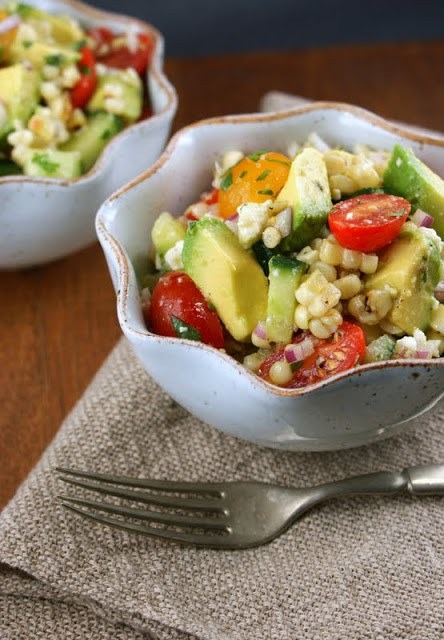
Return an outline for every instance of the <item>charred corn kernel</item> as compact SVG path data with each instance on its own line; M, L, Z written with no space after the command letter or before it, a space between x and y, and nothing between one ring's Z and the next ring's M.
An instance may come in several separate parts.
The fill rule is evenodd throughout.
M50 103L49 107L54 118L60 120L64 122L68 121L72 113L73 109L71 101L69 97L68 93L63 93L58 96L53 100Z
M386 316L393 307L393 299L389 291L385 290L372 290L367 293L367 305L376 316L380 320Z
M68 129L72 130L78 128L82 126L86 123L86 118L85 114L82 109L76 108L72 112L67 122Z
M341 265L342 261L343 248L339 245L329 239L323 239L320 246L319 251L319 257L322 262L336 266Z
M63 69L60 75L60 82L63 88L72 88L81 77L81 75L79 71L75 65L69 65Z
M362 294L358 294L350 299L348 305L348 309L349 313L355 317L360 322L364 324L373 325L378 324L379 320L375 313L368 308L366 304L366 296Z
M10 133L7 137L7 142L12 146L29 146L33 143L34 137L32 131L25 129L21 129Z
M325 339L334 334L342 323L343 319L341 313L335 309L331 309L322 318L313 318L309 323L309 329L314 336L321 339Z
M61 92L60 89L56 83L52 81L44 81L41 85L41 92L42 96L47 103L53 100L59 96Z
M11 157L18 165L23 166L27 160L29 149L29 145L18 144L12 148L11 153Z
M308 273L311 273L317 269L322 273L328 282L334 282L337 278L337 274L336 270L334 266L320 261L315 261L310 267Z
M342 255L342 265L345 269L354 270L359 268L362 260L362 252L353 250L345 248L344 247Z
M282 385L287 383L291 380L293 372L290 365L287 361L283 359L276 362L271 366L269 373L270 380L277 385Z
M340 290L341 294L341 299L347 300L358 294L361 291L362 285L361 279L355 274L348 274L334 281L334 285Z
M301 329L306 330L309 328L309 324L310 318L307 307L301 304L296 306L294 317L294 322L295 326Z
M431 321L430 324L431 328L443 335L444 335L444 304L440 304L437 308L432 311Z
M282 239L281 234L277 228L273 226L270 226L265 228L262 234L262 240L264 244L267 248L275 248L279 244Z
M378 262L379 258L376 254L362 254L361 262L359 267L360 271L366 274L372 274L376 272L378 266Z
M319 270L314 270L308 277L298 288L295 293L296 298L299 303L306 306L310 315L317 317L324 315L327 311L338 303L340 298L340 291L333 284L329 282Z
M378 188L381 184L381 179L371 160L363 155L354 154L342 150L332 149L324 152L324 160L326 164L331 190L338 190L342 193L349 194L364 188Z
M305 246L297 255L297 259L307 264L311 265L315 263L315 262L319 260L319 250L315 249L310 246Z
M258 352L247 355L243 360L243 365L250 370L256 372L264 360L264 356Z
M266 339L262 338L259 336L253 331L251 335L251 341L253 345L261 349L265 349L270 347L270 345Z

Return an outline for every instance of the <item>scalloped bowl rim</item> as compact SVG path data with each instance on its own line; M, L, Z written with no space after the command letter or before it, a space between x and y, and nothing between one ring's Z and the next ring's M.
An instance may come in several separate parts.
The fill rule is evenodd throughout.
M52 0L55 5L69 7L79 14L83 14L93 20L101 19L107 22L118 21L124 26L133 25L137 27L139 32L149 33L153 37L154 45L151 64L149 72L168 97L167 103L159 112L152 115L147 118L126 127L121 131L107 144L90 170L81 176L70 179L62 179L46 177L33 177L22 175L0 176L0 185L15 183L24 184L48 185L53 184L59 187L71 187L77 184L93 181L102 170L112 161L110 157L115 148L128 133L140 129L146 129L155 128L158 121L164 119L165 115L176 111L178 99L176 92L163 70L163 61L164 39L163 34L150 23L129 15L103 10L84 3L79 0ZM146 87L148 75L143 80Z
M223 359L233 370L249 379L250 383L277 397L298 397L313 394L319 390L333 385L338 381L359 376L363 371L383 369L408 368L427 369L431 367L439 367L444 365L444 358L428 359L416 359L408 358L363 364L344 372L336 374L323 381L298 389L290 389L282 388L267 382L257 376L228 354L209 345L195 341L181 338L160 336L149 331L139 331L132 326L127 313L130 278L129 258L120 242L109 230L106 223L106 205L117 199L138 184L148 179L158 171L160 167L169 161L179 140L190 131L204 126L228 123L265 122L278 119L284 119L303 113L320 110L333 110L347 112L367 121L382 129L419 143L430 144L444 148L444 140L432 136L415 133L387 121L383 118L361 107L342 102L318 101L310 104L278 112L232 115L199 120L177 131L159 158L151 167L118 190L107 199L97 213L96 222L96 229L100 241L108 245L118 264L119 289L116 294L118 316L122 329L126 335L132 335L145 342L159 342L173 345L179 343L186 345L191 349L202 349L211 353L217 358Z

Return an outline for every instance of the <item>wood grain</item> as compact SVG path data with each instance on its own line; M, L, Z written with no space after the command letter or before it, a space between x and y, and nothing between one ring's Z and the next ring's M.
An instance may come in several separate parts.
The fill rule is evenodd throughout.
M0 321L0 507L4 506L37 461L57 430L61 422L81 396L97 370L120 336L115 310L115 299L101 248L96 244L81 252L43 267L16 272L0 272L0 287L2 298ZM388 117L443 130L444 81L443 76L444 42L337 47L327 49L274 52L187 59L166 59L166 72L178 91L180 103L174 129L204 117L255 111L263 94L271 90L278 90L318 99L355 103Z

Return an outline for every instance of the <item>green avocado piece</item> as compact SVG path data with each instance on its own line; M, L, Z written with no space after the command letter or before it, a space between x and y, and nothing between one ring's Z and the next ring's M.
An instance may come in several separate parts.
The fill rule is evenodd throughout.
M421 209L434 217L434 228L444 240L444 180L414 155L413 151L396 144L389 159L383 178L383 186L385 191L404 197L411 203L414 209Z
M287 344L291 341L294 325L294 314L296 306L295 292L308 266L302 262L289 256L275 255L269 260L269 285L266 324L266 333L268 341Z
M41 41L21 41L16 39L10 51L10 58L12 62L21 62L25 61L31 64L34 68L39 69L45 65L51 65L61 67L77 63L80 58L80 54L77 49L66 46L55 44L51 44Z
M9 13L15 13L21 17L25 22L29 19L42 21L51 27L51 35L57 42L65 44L77 43L85 37L85 33L75 20L71 19L67 16L51 14L31 5L24 3L11 3L6 7Z
M73 134L67 142L60 146L61 151L76 151L80 152L83 170L83 173L87 172L93 165L104 148L108 144L109 140L122 130L123 126L123 121L116 115L104 112L98 112L89 116L85 125Z
M325 223L332 204L326 165L322 155L318 150L311 148L306 148L296 156L291 165L287 180L277 197L281 201L287 201L293 210L292 231L288 237L284 238L280 245L280 249L284 251L293 251L301 249L317 236Z
M0 141L6 143L6 137L14 128L14 120L19 120L25 125L38 104L40 97L40 75L37 71L27 68L23 64L19 63L14 65L8 66L0 69L0 100L6 108L7 114L7 118L6 122L0 130Z
M214 307L229 333L237 340L244 342L251 340L251 335L259 320L265 319L267 307L268 281L261 268L250 252L241 246L237 237L221 219L205 217L190 224L185 237L182 255L184 268L206 298Z
M397 293L392 309L386 318L408 335L412 335L415 329L426 330L430 324L431 316L434 305L434 291L440 279L441 270L440 245L439 237L413 229L409 229L401 232L397 238L386 248L381 252L377 271L365 278L365 291L376 290L382 290L388 287L395 289Z
M28 176L70 179L79 177L82 173L82 166L80 153L77 151L61 151L52 149L36 150L38 149L31 150L23 166L23 173Z
M128 123L136 122L142 113L143 99L143 89L141 81L137 74L130 74L126 71L120 71L116 70L111 73L99 76L97 86L91 98L86 106L86 111L91 112L106 110L106 95L117 93L116 101L121 104L121 108L112 112L120 116Z

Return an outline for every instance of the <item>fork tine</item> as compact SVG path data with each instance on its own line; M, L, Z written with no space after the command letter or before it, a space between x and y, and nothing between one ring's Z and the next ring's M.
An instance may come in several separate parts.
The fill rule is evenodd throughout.
M129 531L174 542L212 548L231 548L230 544L227 540L229 536L225 536L198 534L194 534L182 532L159 529L147 526L139 525L109 517L100 515L70 504L64 504L66 508L93 521L108 525L125 531Z
M59 497L63 505L67 507L74 504L80 506L107 512L115 515L126 516L166 524L188 527L197 527L203 529L211 529L229 531L228 527L222 518L212 517L214 518L195 517L183 515L152 511L93 501L85 499L73 498L64 495Z
M129 489L122 489L112 486L103 486L88 480L73 479L61 476L61 480L69 484L107 495L119 497L130 500L153 504L160 506L172 508L195 510L224 513L224 508L221 504L217 504L218 498L212 497L207 499L201 498L193 499L143 493L139 491L132 491Z
M56 470L59 474L82 478L94 481L133 487L164 491L166 492L197 493L213 494L220 497L223 495L223 488L220 483L198 482L181 482L123 476L107 474L101 474L82 471L61 467L56 467Z

